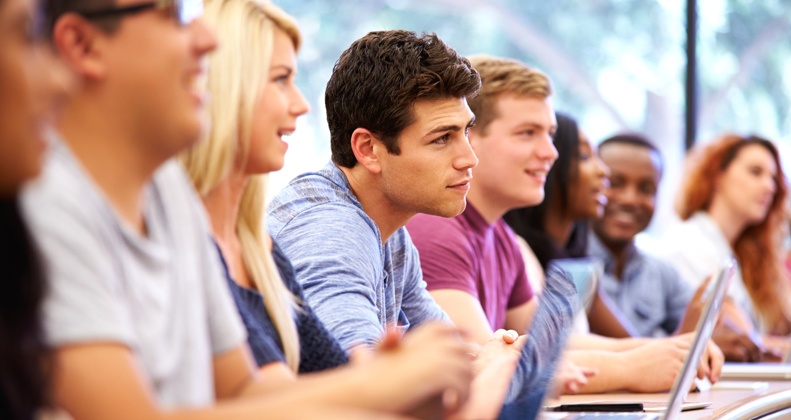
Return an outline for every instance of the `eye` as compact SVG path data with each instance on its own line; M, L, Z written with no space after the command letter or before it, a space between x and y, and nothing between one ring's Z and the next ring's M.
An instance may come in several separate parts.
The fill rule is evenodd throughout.
M438 144L442 145L447 143L450 139L450 135L451 134L447 133L431 141L431 144Z

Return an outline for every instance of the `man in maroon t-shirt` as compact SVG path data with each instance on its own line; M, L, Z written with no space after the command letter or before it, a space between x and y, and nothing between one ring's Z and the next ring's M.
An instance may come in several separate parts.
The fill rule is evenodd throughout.
M479 95L469 101L476 116L476 125L470 130L469 139L480 163L474 171L466 211L452 220L417 214L406 226L420 254L422 271L430 293L456 324L468 328L477 342L483 342L495 329L503 328L526 331L529 326L536 303L525 273L525 266L513 232L501 218L510 209L539 204L543 200L545 177L558 155L551 137L556 128L556 119L551 100L551 84L546 75L517 61L490 57L471 57L472 64L481 74L483 83Z

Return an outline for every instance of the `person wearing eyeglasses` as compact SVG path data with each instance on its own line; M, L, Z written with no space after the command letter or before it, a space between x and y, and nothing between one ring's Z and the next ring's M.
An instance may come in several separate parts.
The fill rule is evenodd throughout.
M51 40L61 58L77 77L81 87L64 106L52 150L40 179L22 193L23 213L40 248L49 286L42 312L46 342L53 354L53 401L75 419L167 419L366 418L390 417L370 410L341 407L300 389L278 391L264 388L245 341L245 331L227 287L201 204L180 164L171 158L195 143L203 130L206 95L199 83L204 73L202 59L218 45L215 36L200 19L201 2L120 0L116 1L52 1L48 7Z
M41 30L41 17L36 0L0 0L0 37L3 41L0 51L0 381L0 419L34 419L41 410L51 408L50 389L51 359L43 338L40 311L46 291L45 276L36 254L36 248L19 208L19 192L23 185L38 175L41 170L46 147L44 136L58 105L66 98L70 86L68 73L59 61L55 59Z

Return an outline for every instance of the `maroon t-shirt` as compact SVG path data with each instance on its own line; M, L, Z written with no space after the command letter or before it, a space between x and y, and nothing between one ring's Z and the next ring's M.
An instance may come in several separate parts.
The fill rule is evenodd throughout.
M491 225L468 203L465 211L457 217L447 218L418 214L407 225L407 230L419 252L423 276L429 290L452 289L466 292L478 298L492 330L504 328L506 312L527 302L534 296L525 272L525 266L513 232L501 218Z

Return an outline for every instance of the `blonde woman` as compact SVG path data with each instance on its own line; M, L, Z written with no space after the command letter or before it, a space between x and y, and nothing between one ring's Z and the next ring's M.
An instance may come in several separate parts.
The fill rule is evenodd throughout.
M297 118L308 111L308 105L294 82L300 35L293 19L271 3L253 0L208 0L205 4L205 18L216 30L223 46L209 60L208 88L212 98L210 109L212 125L205 140L183 157L183 162L207 208L218 248L225 262L228 281L248 331L248 340L267 386L279 389L295 383L296 374L324 370L346 364L347 356L306 304L289 262L266 232L263 222L265 175L281 168L288 145L281 139L295 130ZM447 402L463 402L470 382L469 358L460 349L457 330L450 325L430 324L398 343L397 335L384 339L379 352L358 369L356 365L298 382L301 389L308 387L335 402L394 412L404 412L426 407L442 409L437 395L454 395ZM501 381L500 392L494 398L490 389L479 393L483 405L467 404L465 417L491 417L498 413L508 382ZM503 330L490 348L504 346ZM513 357L499 368L513 369L517 359ZM458 403L443 407L456 411Z

